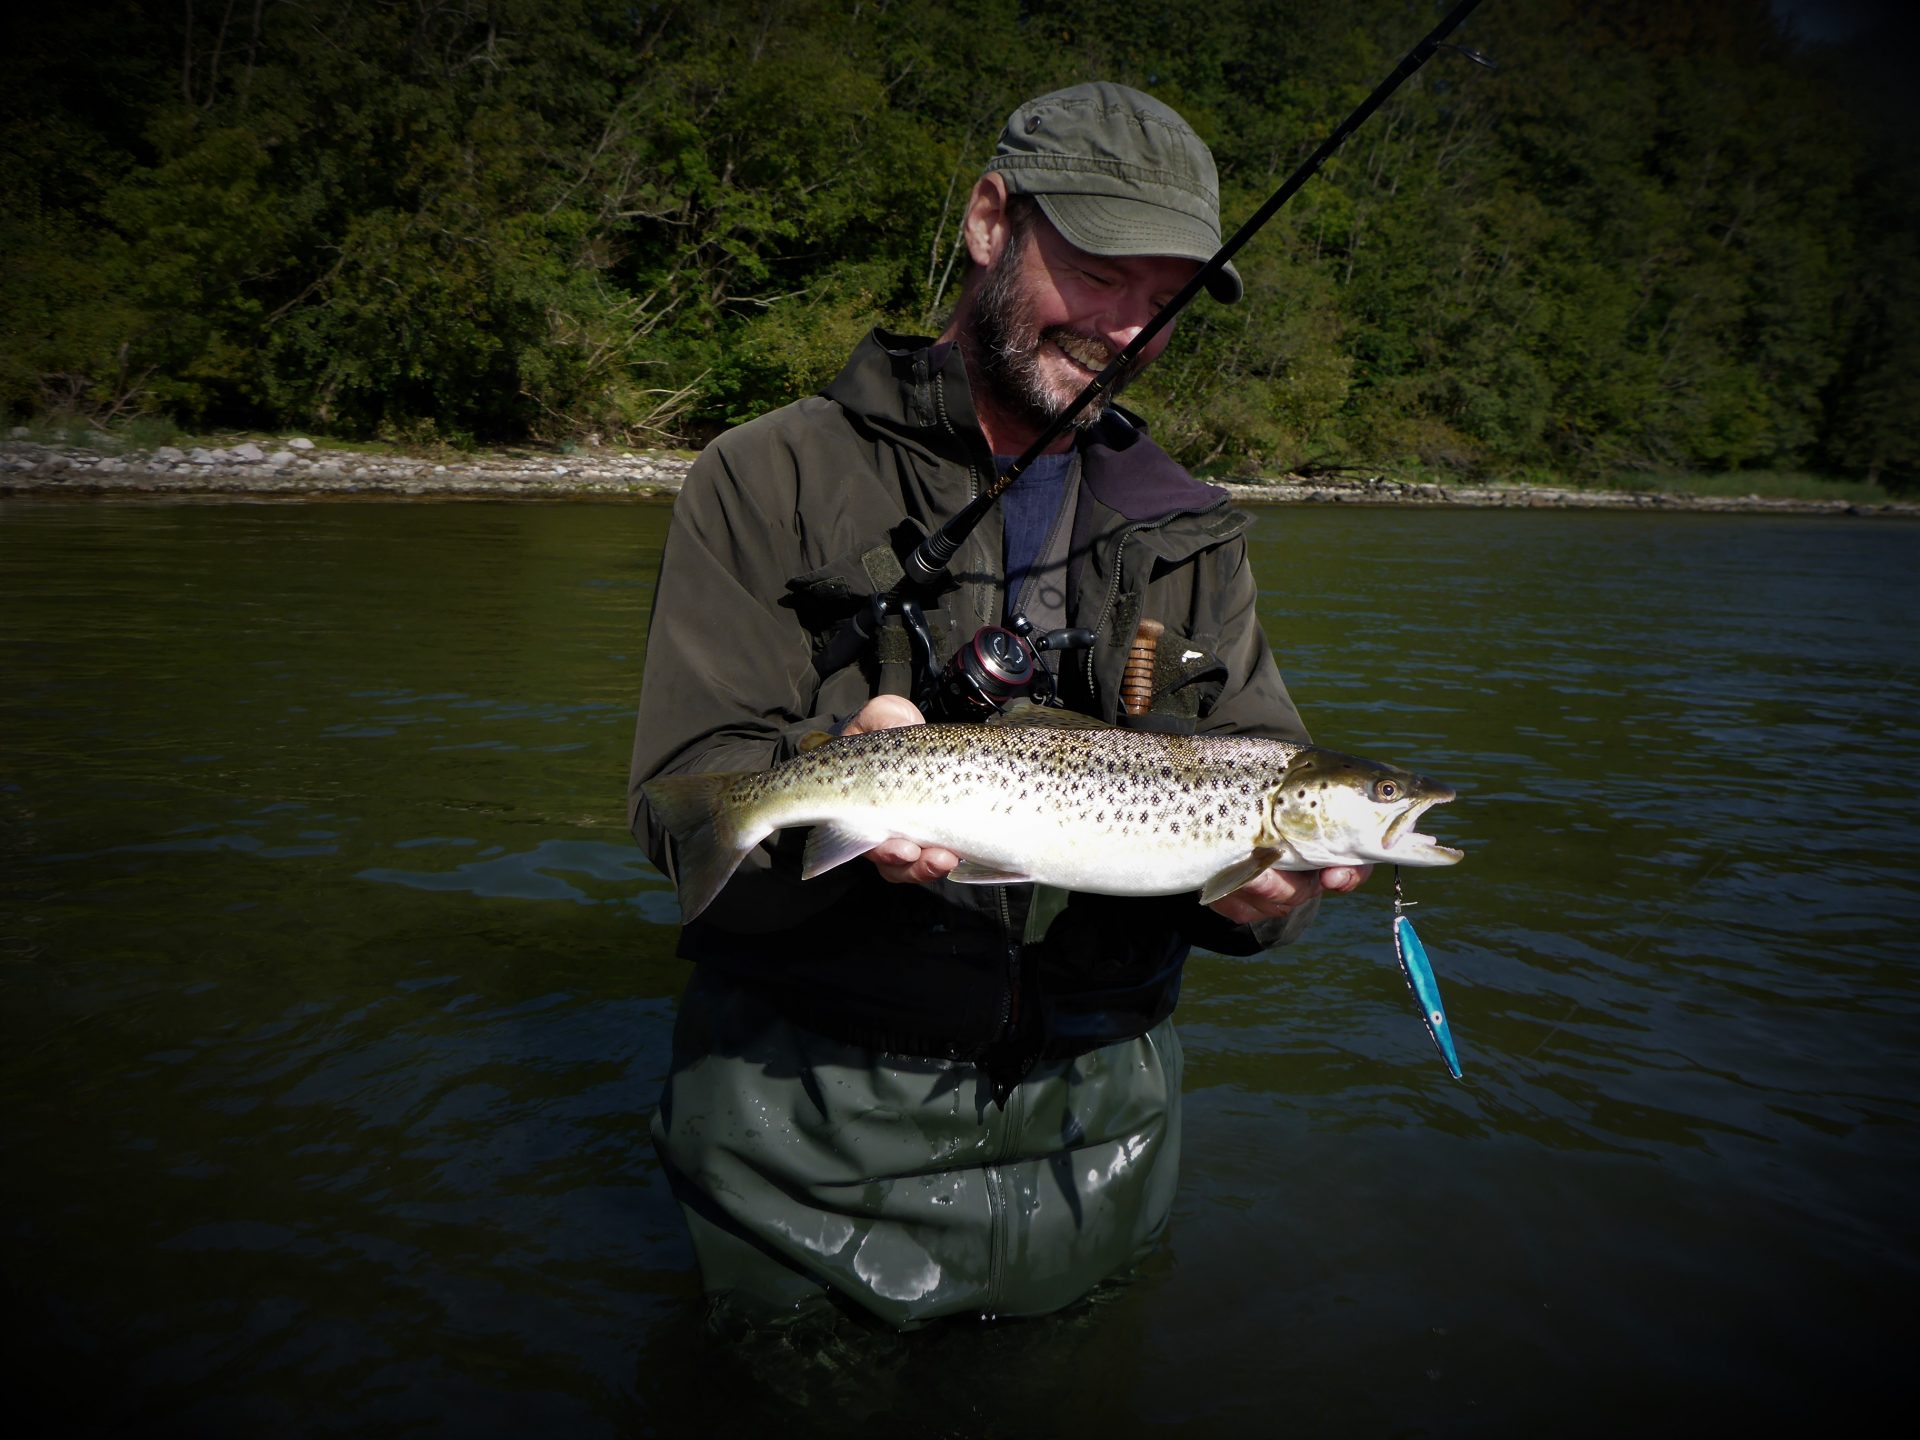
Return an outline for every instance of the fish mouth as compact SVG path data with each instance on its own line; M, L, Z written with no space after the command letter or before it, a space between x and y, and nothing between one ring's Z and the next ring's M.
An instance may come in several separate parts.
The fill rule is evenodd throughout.
M1414 822L1427 810L1435 805L1447 803L1456 798L1453 791L1436 786L1435 792L1409 806L1393 819L1382 835L1382 848L1388 859L1396 863L1432 865L1454 864L1464 859L1464 851L1438 843L1436 838L1413 829Z

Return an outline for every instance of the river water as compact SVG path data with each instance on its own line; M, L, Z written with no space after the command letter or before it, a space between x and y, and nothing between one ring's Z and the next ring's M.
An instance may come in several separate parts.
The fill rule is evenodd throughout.
M883 1423L902 1435L1581 1433L1835 1416L1903 1393L1916 1258L1920 1002L1911 919L1920 907L1920 677L1913 665L1920 531L1900 521L1265 509L1254 533L1269 635L1319 740L1437 774L1462 792L1424 827L1469 853L1459 868L1407 874L1467 1073L1450 1081L1392 963L1386 878L1333 905L1302 945L1253 960L1195 956L1178 1016L1189 1057L1184 1177L1170 1236L1141 1273L1063 1316L890 1335L855 1326L729 1342L705 1334L690 1251L646 1138L684 967L672 957L676 904L622 830L626 757L665 509L645 506L91 504L0 501L0 1140L11 1398L54 1399L71 1429L150 1434L664 1434L768 1420L802 1435Z

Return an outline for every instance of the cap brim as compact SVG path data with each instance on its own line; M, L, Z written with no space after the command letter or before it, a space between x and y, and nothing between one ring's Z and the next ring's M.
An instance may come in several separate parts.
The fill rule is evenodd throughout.
M1204 222L1183 212L1142 201L1083 194L1036 193L1032 196L1067 242L1088 253L1111 257L1140 256L1168 256L1206 262L1216 253L1222 241ZM1244 296L1244 283L1230 261L1209 277L1207 288L1215 300L1232 304Z

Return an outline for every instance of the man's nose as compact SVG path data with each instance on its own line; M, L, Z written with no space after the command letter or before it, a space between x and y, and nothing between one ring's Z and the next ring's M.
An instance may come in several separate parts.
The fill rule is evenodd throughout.
M1146 326L1155 312L1149 308L1145 313L1133 316L1109 329L1108 333L1109 341L1117 352L1129 346ZM1165 331L1148 346L1149 353L1163 342Z
M1129 345L1158 311L1149 296L1142 295L1119 297L1108 319L1108 334L1110 342L1118 349Z

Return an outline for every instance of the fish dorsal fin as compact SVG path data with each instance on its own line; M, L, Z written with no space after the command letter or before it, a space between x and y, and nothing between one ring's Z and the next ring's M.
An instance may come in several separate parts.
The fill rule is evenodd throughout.
M988 718L985 722L988 726L1004 728L1042 728L1064 730L1109 730L1117 728L1108 722L1070 710L1022 701Z

